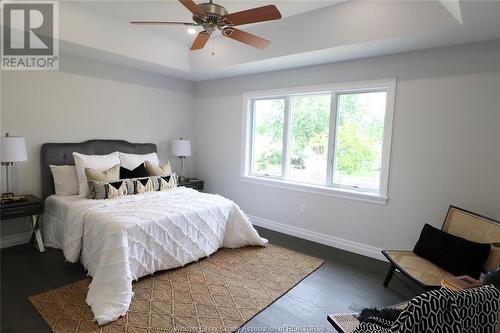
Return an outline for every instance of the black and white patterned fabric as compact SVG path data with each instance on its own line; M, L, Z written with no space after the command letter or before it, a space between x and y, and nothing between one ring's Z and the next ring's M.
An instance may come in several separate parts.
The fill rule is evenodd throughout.
M134 179L134 192L132 193L139 194L140 194L148 192L158 191L160 187L158 177L146 177L142 178Z
M117 191L124 181L127 191L127 195L139 194L154 191L163 191L172 189L177 187L177 182L174 174L172 178L171 176L163 177L156 176L150 177L146 177L134 179L123 179L114 182L100 181L88 181L89 191L88 198L98 200L116 197L116 193L112 191L114 187ZM109 193L115 193L110 197ZM124 191L121 192L123 196Z
M162 176L157 178L157 179L159 183L159 191L168 191L177 188L178 184L177 183L177 178L175 174L174 172L174 174L167 176Z
M106 193L106 198L109 199L116 198L128 195L129 194L127 186L127 182L124 180L120 180L116 182L111 182L105 185Z
M89 191L89 199L100 200L108 198L109 186L110 183L120 183L119 186L121 186L121 182L125 182L127 189L127 194L134 194L134 184L132 179L124 179L116 182L98 181L88 181Z
M487 287L489 288L483 287L481 292L476 292L478 288L472 289L467 289L462 292L457 294L457 304L464 332L472 332L472 328L481 328L480 332L491 333L495 333L498 326L497 322L500 309L500 291L491 285Z
M445 288L428 292L413 298L395 322L388 329L385 322L380 325L372 318L368 321L360 324L352 333L462 333L469 332L496 333L498 314L500 307L500 291L491 285L477 288L463 290L456 292Z

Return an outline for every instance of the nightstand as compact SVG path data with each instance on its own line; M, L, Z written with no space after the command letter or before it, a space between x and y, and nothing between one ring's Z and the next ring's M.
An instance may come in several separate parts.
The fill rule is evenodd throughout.
M187 188L192 188L199 191L203 191L204 187L204 181L202 180L196 179L192 179L188 181L179 182L178 185L178 186L189 187Z
M43 212L43 205L42 200L30 194L28 200L20 201L19 202L5 203L0 205L0 213L1 217L0 220L5 220L14 218L25 217L31 217L33 234L32 239L34 236L39 251L44 253L45 249L42 238L39 224L39 220L40 216Z

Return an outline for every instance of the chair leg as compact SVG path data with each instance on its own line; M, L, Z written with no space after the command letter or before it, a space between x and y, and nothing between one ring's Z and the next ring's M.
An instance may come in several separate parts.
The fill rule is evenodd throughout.
M387 287L389 283L392 278L393 275L396 268L396 266L392 264L391 265L384 280L383 285L385 287Z

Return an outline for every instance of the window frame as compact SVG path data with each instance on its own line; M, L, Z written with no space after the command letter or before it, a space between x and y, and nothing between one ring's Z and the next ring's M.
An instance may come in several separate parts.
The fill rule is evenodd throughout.
M396 78L389 79L355 82L350 82L321 85L247 92L243 93L243 123L240 180L244 182L255 183L274 187L290 189L304 192L320 194L382 204L386 204L388 197L388 189L391 147L396 83ZM379 190L358 188L334 183L335 148L336 142L338 96L342 94L357 93L382 92L386 92L386 108L384 118L384 128L381 158L381 164ZM298 95L317 95L326 93L331 94L330 115L326 178L324 184L315 184L298 182L286 179L289 163L289 156L291 140L290 135L291 131L290 110L290 97ZM252 171L252 161L254 150L254 101L259 100L268 100L271 99L284 99L284 116L281 176L260 174Z

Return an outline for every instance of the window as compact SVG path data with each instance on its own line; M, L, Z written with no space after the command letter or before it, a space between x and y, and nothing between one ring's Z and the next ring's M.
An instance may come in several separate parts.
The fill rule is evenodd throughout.
M244 138L242 174L244 180L309 191L346 196L352 196L363 199L378 198L385 202L387 195L387 189L395 84L395 80L357 83L328 86L299 88L280 91L257 92L245 94L244 98L246 119Z
M336 133L334 152L333 184L341 186L348 186L370 190L378 190L380 185L380 178L384 125L384 120L387 92L370 92L368 93L350 93L337 95L337 110Z
M330 94L315 94L313 95L299 95L290 97L290 148L288 166L287 178L299 182L318 184L323 184L326 176L330 112L331 97Z
M254 103L253 119L254 123L253 148L252 167L253 172L268 176L281 176L281 167L283 160L283 138L285 99L269 99L267 100L256 100Z

